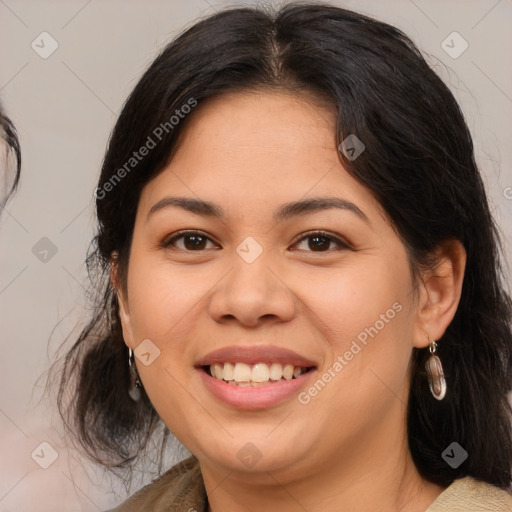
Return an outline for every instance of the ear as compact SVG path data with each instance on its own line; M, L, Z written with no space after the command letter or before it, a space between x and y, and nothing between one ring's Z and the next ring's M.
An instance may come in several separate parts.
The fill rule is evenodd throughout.
M119 279L118 256L118 252L113 252L110 261L110 280L115 291L119 307L119 315L123 333L123 337L126 345L134 350L136 346L134 340L133 332L131 322L128 305L127 288L122 286Z
M437 263L434 269L422 274L419 289L419 296L417 312L416 327L413 338L413 345L418 348L426 348L430 342L439 340L443 335L454 317L460 301L466 263L466 251L460 240L447 240L437 247L433 255Z

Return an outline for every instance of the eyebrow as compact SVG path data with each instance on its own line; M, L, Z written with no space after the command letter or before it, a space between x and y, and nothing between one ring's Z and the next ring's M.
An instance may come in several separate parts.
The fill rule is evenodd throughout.
M351 212L370 225L370 221L364 212L352 202L336 197L319 197L305 200L296 201L283 204L276 210L273 216L274 221L279 223L290 218L335 208ZM174 197L168 196L163 198L151 207L147 215L148 218L156 212L169 207L178 207L195 214L214 218L223 219L227 216L221 206L208 201L194 198L184 197Z

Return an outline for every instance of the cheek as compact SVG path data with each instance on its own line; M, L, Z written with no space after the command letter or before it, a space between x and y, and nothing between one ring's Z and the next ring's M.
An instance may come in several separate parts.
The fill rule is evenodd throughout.
M187 372L191 372L194 358L191 352L191 321L208 286L208 280L203 280L197 271L187 270L179 271L164 262L157 262L142 251L134 251L130 263L128 279L128 285L130 304L130 317L133 333L137 344L146 339L151 340L158 348L159 356L148 366L138 363L138 371L145 390L151 402L164 423L183 439L187 439L188 423L184 420L183 415L175 412L185 410L190 400Z
M389 259L371 258L333 274L324 280L318 279L303 290L308 301L307 305L316 313L310 317L322 331L324 339L324 349L330 354L326 362L331 375L325 376L333 383L314 407L318 407L316 413L323 414L321 402L338 403L340 411L346 408L354 412L360 410L360 403L374 404L375 411L381 411L396 399L394 392L398 394L406 391L408 365L411 354L411 343L413 327L412 286L407 260L404 252L401 258Z
M370 337L366 329L375 334L374 326L381 335L394 329L400 330L409 305L411 285L405 261L390 264L389 260L378 257L368 257L354 260L354 264L341 267L337 269L313 269L307 279L302 276L295 276L295 283L293 287L299 297L307 306L304 310L304 314L309 317L311 322L316 323L318 328L329 342L332 349L338 352L345 350L348 343L359 336L363 341L365 336ZM292 282L292 275L288 283Z
M183 267L172 266L155 258L147 257L135 253L130 263L129 280L130 315L132 322L132 327L138 339L147 338L163 341L171 336L174 340L182 327L187 322L186 317L197 308L206 290L210 287L208 273L199 271L191 267Z

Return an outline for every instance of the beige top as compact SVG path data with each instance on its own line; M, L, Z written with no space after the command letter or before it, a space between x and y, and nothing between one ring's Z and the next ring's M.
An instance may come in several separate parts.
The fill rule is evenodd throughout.
M141 490L125 502L109 512L207 512L207 497L198 462L194 457L190 457L173 467L159 478ZM476 480L471 477L467 477L453 481L424 512L512 512L512 495L506 491L484 482Z

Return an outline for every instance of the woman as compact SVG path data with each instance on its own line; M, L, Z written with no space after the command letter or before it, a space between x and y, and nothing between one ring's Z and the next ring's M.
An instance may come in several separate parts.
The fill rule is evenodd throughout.
M408 38L394 27L332 5L287 5L275 14L248 8L223 11L196 24L167 46L145 73L124 105L110 139L96 193L98 232L89 265L103 271L104 291L95 315L67 356L60 397L61 412L92 457L111 468L130 467L152 439L171 431L193 455L114 510L118 511L375 510L384 511L511 510L511 408L507 400L512 374L511 302L501 282L497 232L474 159L471 136L455 99Z

